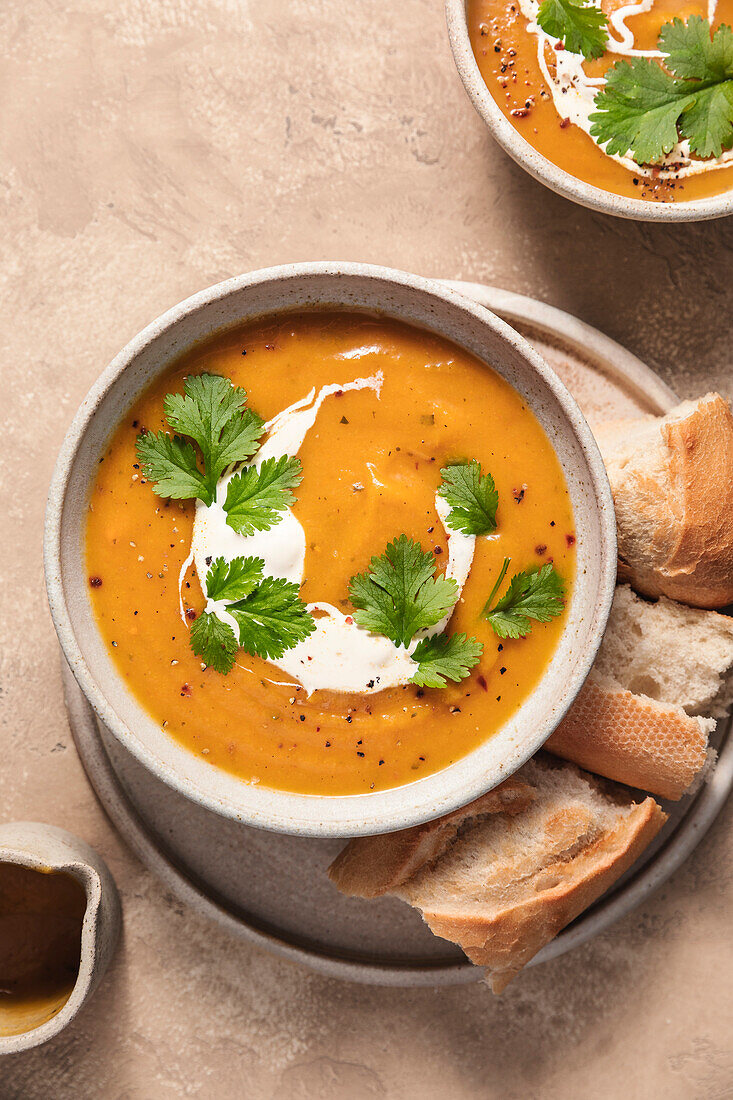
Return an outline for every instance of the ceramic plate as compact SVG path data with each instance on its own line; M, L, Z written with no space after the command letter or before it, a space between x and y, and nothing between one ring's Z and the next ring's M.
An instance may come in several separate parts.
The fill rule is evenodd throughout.
M280 835L247 827L190 802L142 767L97 721L67 668L63 669L67 706L76 744L92 785L110 818L137 856L183 901L234 933L329 975L365 983L408 986L459 984L479 980L483 972L469 963L457 947L431 935L415 910L390 898L367 901L340 896L325 875L326 867L345 842ZM611 340L563 312L515 294L475 284L451 282L451 286L499 314L532 342L570 389L591 424L603 418L664 412L676 402L675 394L640 361ZM596 935L635 907L686 859L713 820L733 786L733 738L728 736L730 721L722 721L717 727L718 764L695 796L663 805L671 817L653 844L619 882L533 959L530 965L556 957Z

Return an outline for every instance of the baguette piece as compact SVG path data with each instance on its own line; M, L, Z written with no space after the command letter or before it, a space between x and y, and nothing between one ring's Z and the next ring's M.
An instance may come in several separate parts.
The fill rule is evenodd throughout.
M654 602L641 598L626 584L616 588L608 626L593 669L603 676L614 679L630 691L682 708L689 714L701 714L724 717L733 701L733 617L690 607L663 597Z
M616 682L591 672L568 713L545 744L548 751L598 774L633 787L644 789L669 800L679 800L691 787L708 762L708 737L715 727L715 720L688 715L682 709L642 696L635 695Z
M709 758L708 738L717 725L712 717L701 717L699 712L722 714L730 700L733 659L733 620L718 613L689 608L661 597L656 604L639 598L627 585L617 587L608 626L591 673L567 714L545 745L549 751L605 777L675 800L680 798L700 776Z
M531 786L535 797L520 811L465 817L458 835L443 834L443 844L409 878L388 891L420 910L433 933L460 945L471 961L483 967L494 992L500 992L537 952L616 881L640 855L667 819L652 797L635 805L627 794L571 766L552 763L541 754L523 767L515 776ZM388 849L402 845L399 833L383 837L363 838L359 844L363 869L361 896L370 896L366 879L371 875L380 893L385 876L380 873L379 859L390 860ZM340 869L350 864L341 854L328 872L341 891L352 892ZM352 840L345 851L356 847Z
M706 608L721 608L733 602L733 418L728 403L718 393L710 393L698 400L683 402L664 417L608 422L594 429L612 487L617 521L620 579L630 581L637 591L650 596L664 595L689 605Z
M513 814L525 810L534 797L532 785L514 776L468 805L422 825L384 835L354 838L335 859L327 872L342 892L354 896L369 898L381 895L398 887L423 866L431 863L451 845L466 822L475 823L493 814Z

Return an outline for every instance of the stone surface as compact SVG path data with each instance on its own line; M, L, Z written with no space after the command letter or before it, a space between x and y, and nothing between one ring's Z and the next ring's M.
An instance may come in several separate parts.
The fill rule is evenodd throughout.
M106 362L148 320L200 287L247 269L298 259L345 258L379 262L425 274L493 282L564 307L625 343L686 397L715 386L730 397L733 221L669 227L628 223L595 215L552 195L514 166L488 138L453 69L439 1L305 0L6 0L0 11L3 111L0 127L3 372L2 548L0 554L0 810L3 820L32 819L63 825L101 850L118 879L126 914L123 941L103 987L75 1024L45 1048L2 1060L1 1100L104 1100L389 1098L539 1100L660 1096L717 1100L733 1095L730 907L733 903L733 809L727 808L684 869L637 912L573 955L527 973L497 1001L481 988L389 992L328 981L229 938L179 907L124 849L95 802L76 757L63 710L57 650L43 594L41 544L44 498L56 450L77 405Z

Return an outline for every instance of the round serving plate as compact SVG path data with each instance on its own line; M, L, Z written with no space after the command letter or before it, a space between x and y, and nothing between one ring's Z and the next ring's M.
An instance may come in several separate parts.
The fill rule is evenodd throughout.
M64 686L71 728L87 775L110 819L142 862L182 901L217 922L228 931L331 976L366 983L399 986L435 986L479 981L483 971L469 963L457 947L431 934L416 911L393 899L363 900L341 896L327 878L326 869L345 841L336 839L289 836L247 827L188 800L141 765L98 721L68 668L64 665ZM674 393L639 360L606 336L559 310L509 292L472 283L452 282L450 286L502 316L536 347L570 389L591 424L610 418L662 413L677 403ZM714 819L733 786L733 744L729 719L719 722L715 738L719 759L696 794L675 803L662 803L670 818L654 842L613 888L543 949L529 965L556 957L598 934L641 902L685 860Z

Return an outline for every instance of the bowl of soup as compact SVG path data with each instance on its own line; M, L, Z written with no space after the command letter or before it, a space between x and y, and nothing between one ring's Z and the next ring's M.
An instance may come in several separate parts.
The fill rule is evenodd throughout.
M101 721L150 771L191 799L221 814L264 828L297 834L349 836L407 827L462 805L510 775L546 740L572 701L592 664L607 619L615 576L615 521L609 487L596 444L572 397L536 352L502 320L443 285L411 275L368 265L312 263L254 272L200 292L151 323L111 362L85 399L62 446L49 494L45 541L46 576L52 615L67 662Z
M448 31L455 62L468 95L493 137L518 164L550 189L589 208L633 219L653 221L692 221L718 217L733 213L733 156L730 125L723 117L729 109L726 83L714 60L733 24L733 0L692 0L683 7L661 0L626 5L603 0L446 0ZM658 108L668 91L678 104L663 120L638 104ZM709 99L699 100L707 75L715 76L720 86L718 105L712 98L716 88L707 88ZM706 38L710 42L709 75L698 44ZM675 79L675 73L686 73L685 80Z

